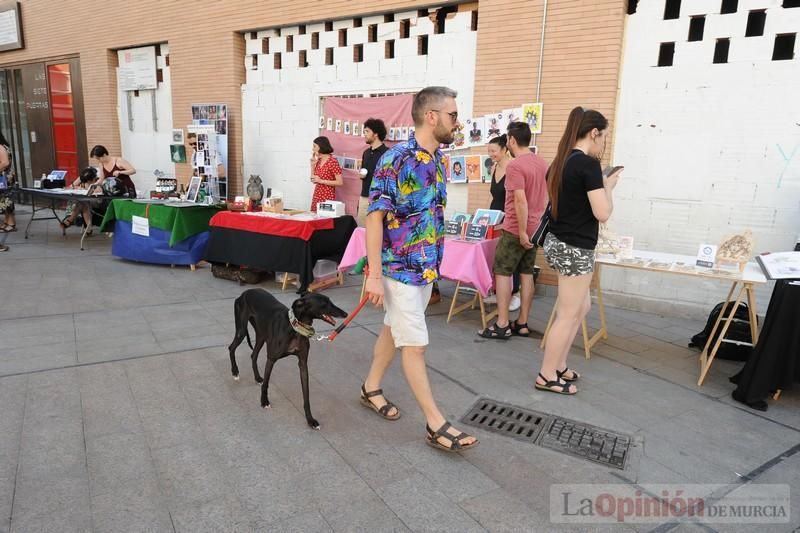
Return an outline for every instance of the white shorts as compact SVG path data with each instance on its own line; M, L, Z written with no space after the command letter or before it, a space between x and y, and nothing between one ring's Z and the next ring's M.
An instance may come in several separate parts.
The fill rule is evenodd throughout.
M390 327L395 347L414 346L427 346L429 341L425 318L425 312L431 296L433 284L422 286L408 285L384 276L383 280L384 292L384 308L386 312L384 319L384 324Z

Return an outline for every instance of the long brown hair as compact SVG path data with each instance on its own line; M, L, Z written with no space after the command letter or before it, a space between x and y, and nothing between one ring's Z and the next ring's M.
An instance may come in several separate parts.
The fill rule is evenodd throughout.
M608 120L598 111L576 107L570 112L564 132L559 143L556 155L547 172L546 176L549 196L551 203L551 215L553 219L558 219L558 203L565 163L576 142L586 136L595 128L603 132L608 126Z

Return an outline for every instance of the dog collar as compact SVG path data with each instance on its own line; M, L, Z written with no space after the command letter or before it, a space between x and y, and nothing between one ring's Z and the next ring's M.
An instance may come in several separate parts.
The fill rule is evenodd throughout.
M288 318L291 326L295 332L303 336L308 338L312 337L316 333L313 327L305 324L298 320L295 316L291 307L288 311Z

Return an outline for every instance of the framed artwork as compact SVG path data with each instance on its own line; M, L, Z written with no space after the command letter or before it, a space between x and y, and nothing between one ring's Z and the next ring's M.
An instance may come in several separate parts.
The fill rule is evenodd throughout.
M452 220L459 223L468 223L471 221L472 217L473 216L468 213L458 212L456 212L451 219Z
M324 116L320 116L319 125L319 129L324 129L325 127L325 118Z
M331 131L333 130L333 119L331 118L327 118L326 121L326 130Z
M172 129L172 143L177 144L184 144L185 140L184 139L184 131L181 127L181 129Z
M335 122L335 126L334 131L337 133L341 133L342 129L342 121L339 119L338 118Z
M351 124L349 121L345 121L344 124L344 128L343 133L346 135L350 135L351 133Z
M186 147L182 144L174 144L170 146L171 159L173 163L187 163L186 152Z
M202 179L200 176L195 176L191 178L187 192L187 201L196 202L198 196L201 183Z

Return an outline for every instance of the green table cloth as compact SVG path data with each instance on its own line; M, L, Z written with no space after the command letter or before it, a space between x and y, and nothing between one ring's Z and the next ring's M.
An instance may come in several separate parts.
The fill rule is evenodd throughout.
M133 216L146 217L150 226L170 232L169 246L171 246L201 232L208 231L210 218L223 208L215 206L201 205L179 207L155 203L144 203L126 199L114 199L109 206L100 227L100 231L106 231L106 226L115 220L131 222Z

